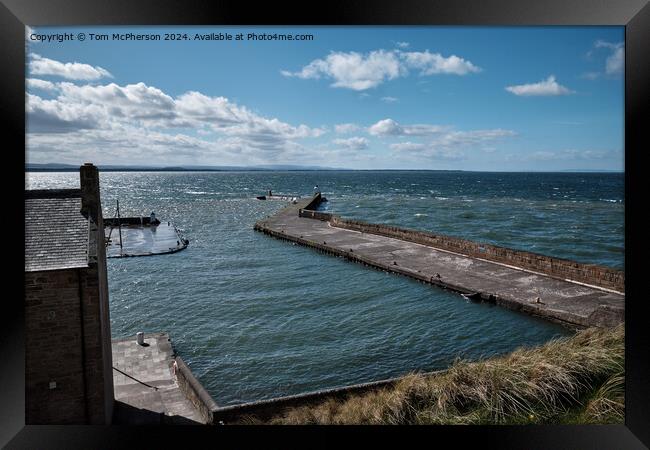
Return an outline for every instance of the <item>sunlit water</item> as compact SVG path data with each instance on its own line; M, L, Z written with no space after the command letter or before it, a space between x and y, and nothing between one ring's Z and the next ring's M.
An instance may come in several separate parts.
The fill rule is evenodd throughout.
M461 296L396 275L389 274L274 239L253 231L254 222L284 207L284 203L254 199L270 189L278 193L309 195L317 183L330 201L325 208L346 217L425 230L622 269L624 256L624 176L620 174L530 174L443 172L338 172L100 173L104 217L113 217L117 198L122 215L147 215L153 210L160 219L173 221L190 241L188 249L175 254L141 258L108 260L112 336L135 335L137 331L170 333L175 348L220 406L387 378L418 370L425 371L443 369L458 357L473 359L540 343L569 332L562 327L499 307L466 302ZM25 184L30 188L78 187L78 173L29 173Z

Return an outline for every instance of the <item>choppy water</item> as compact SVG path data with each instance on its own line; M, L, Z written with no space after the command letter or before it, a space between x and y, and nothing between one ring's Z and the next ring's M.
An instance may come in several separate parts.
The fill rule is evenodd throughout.
M385 273L270 238L252 230L255 221L278 210L285 204L254 199L270 188L277 193L309 195L316 183L330 200L326 208L347 217L426 230L622 269L624 257L624 176L620 174L528 174L449 172L375 172L102 173L100 179L105 217L113 217L116 198L124 216L155 213L162 220L172 220L190 240L189 248L177 254L130 259L112 259L108 261L112 335L118 337L156 331L169 331L175 347L218 404L225 405L386 378L417 370L443 369L456 357L476 358L510 351L521 345L535 345L568 332L560 326L494 306L469 303L460 296L395 275ZM25 184L30 188L78 187L78 173L29 173Z

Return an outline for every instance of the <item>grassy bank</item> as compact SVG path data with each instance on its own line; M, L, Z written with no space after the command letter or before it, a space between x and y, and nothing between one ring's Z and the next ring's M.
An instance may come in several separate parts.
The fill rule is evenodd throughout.
M519 349L507 355L476 362L456 361L447 372L434 376L408 375L392 387L361 395L353 395L344 400L327 400L312 406L291 409L265 423L272 424L519 424L542 423L624 423L624 326L613 329L586 329L571 337L553 340L539 347L528 349ZM248 418L245 423L260 423L253 418Z

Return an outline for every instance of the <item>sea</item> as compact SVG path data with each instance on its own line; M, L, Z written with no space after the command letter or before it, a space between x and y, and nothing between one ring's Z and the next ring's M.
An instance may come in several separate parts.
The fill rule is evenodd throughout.
M280 201L263 201L255 198L268 192L302 197L311 195L316 184L329 201L321 208L344 217L423 230L624 270L624 173L509 173L426 171L226 171L222 172L100 172L103 217L114 217L117 199L122 217L155 214L162 221L172 221L190 242L188 248L175 254L108 260L111 334L114 338L132 336L137 332L168 332L176 350L217 403L224 406L390 378L416 372L443 370L458 359L475 360L539 344L573 333L562 326L493 305L470 302L457 294L275 239L253 230L254 223L287 205ZM79 188L78 172L30 172L26 174L26 189Z

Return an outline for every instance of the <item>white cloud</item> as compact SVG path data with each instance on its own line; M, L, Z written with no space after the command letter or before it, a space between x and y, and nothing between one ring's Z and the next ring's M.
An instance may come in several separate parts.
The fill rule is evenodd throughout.
M332 87L340 87L360 91L376 87L386 81L408 75L409 69L418 69L420 75L449 74L464 75L471 72L478 72L482 69L457 56L443 57L440 53L420 52L403 52L399 50L393 50L387 51L382 49L363 54L356 52L331 52L326 58L314 60L297 72L284 70L280 72L285 76L306 79L318 79L322 77L333 79Z
M502 129L488 129L488 130L454 131L444 133L437 138L434 142L435 145L447 147L480 145L484 143L507 137L511 137L516 135L515 131Z
M462 150L464 148L478 148L487 152L493 152L497 150L493 147L485 145L505 137L510 137L517 134L511 130L495 129L489 129L487 130L457 131L449 131L441 133L433 137L430 141L423 143L410 141L391 144L390 147L393 151L413 158L436 159L453 161L465 159L466 155Z
M426 124L402 125L392 119L388 118L379 121L368 128L368 132L372 135L381 136L400 136L407 135L424 136L442 132L448 129L448 126L432 125Z
M395 53L390 51L378 50L365 55L355 52L332 52L324 59L318 59L311 62L299 72L281 71L284 76L293 76L304 79L317 78L324 76L333 79L332 87L342 87L357 90L363 90L375 87L387 80L394 79L404 72Z
M390 145L390 149L401 152L419 152L424 150L428 147L422 143L404 142L399 143L395 143Z
M58 86L54 83L44 80L32 78L28 78L26 81L28 90L37 90L35 89L46 91L54 91L58 90Z
M100 126L102 114L101 109L86 105L71 104L54 100L45 100L35 95L27 94L27 102L26 106L27 120L27 128L28 132L42 133L66 133L79 130L96 128Z
M392 119L383 119L369 127L368 132L373 135L382 136L391 136L401 135L405 134L403 128L397 122Z
M504 89L518 96L551 96L566 95L574 93L574 92L556 82L554 75L550 75L546 80L536 83L519 85L509 86Z
M612 75L619 74L623 73L624 63L624 47L620 47L615 49L613 53L606 59L605 74Z
M399 99L394 97L388 96L384 96L386 97L382 97L380 100L386 103L394 103L399 101Z
M250 164L283 160L291 162L290 155L300 159L310 152L296 140L319 137L325 133L324 129L286 123L276 118L262 116L223 97L212 97L193 91L174 97L155 87L141 83L122 85L111 83L103 85L79 85L68 82L55 83L33 78L28 80L28 91L26 98L28 149L31 158L47 158L58 155L66 161L65 152L80 155L95 155L99 148L105 153L96 161L104 161L107 155L112 155L113 161L123 156L131 162L142 160L149 163L159 157L166 162L200 159L202 163L238 163ZM30 92L36 88L55 94L54 98L45 99Z
M369 145L368 139L361 137L352 137L347 139L336 139L332 141L335 145L346 148L352 150L360 150L367 149Z
M592 57L595 49L599 49L603 48L609 50L610 52L605 61L604 75L614 76L622 74L624 70L624 63L625 51L623 42L617 43L611 43L603 40L599 40L594 43L592 50L587 53L588 57ZM604 73L594 72L590 72L583 75L583 78L591 79L595 79Z
M470 73L476 73L482 70L470 62L454 55L445 58L440 53L430 53L428 50L424 52L408 52L400 54L409 68L415 68L420 69L420 75L449 74L464 75Z
M337 134L344 134L348 133L355 132L361 129L359 125L351 123L345 123L343 124L339 124L335 125L334 129Z
M64 63L40 56L40 55L32 53L30 56L29 67L29 73L32 75L44 75L59 76L67 79L76 80L95 80L106 77L113 77L108 71L98 66L93 66L76 62L70 63Z
M112 83L105 85L77 85L67 82L59 83L61 93L57 100L65 104L90 105L102 108L106 114L106 118L115 117L127 118L129 120L152 121L171 120L177 117L174 99L157 88L148 86L142 82L123 86Z
M600 40L597 40L594 45L595 48L605 48L611 50L611 54L606 58L605 65L605 73L608 75L614 75L623 73L624 63L624 43L612 43Z
M204 122L210 125L214 130L230 136L239 136L260 143L274 143L290 139L317 137L325 133L324 129L307 127L306 125L292 126L275 118L270 119L257 115L246 108L235 104L224 97L210 97L200 93L192 91L182 95L176 99L177 112L187 120Z
M407 48L411 45L410 44L409 42L401 42L397 41L399 42L395 42L395 45L398 47L403 48Z
M624 43L612 43L605 41L601 40L597 40L594 44L595 49L596 48L607 48L613 50L615 50L622 47Z
M112 83L105 85L86 85L80 86L67 82L58 83L60 93L57 99L46 101L32 95L28 100L28 107L40 108L51 115L60 116L65 112L69 113L64 120L73 120L74 115L93 120L85 120L84 124L94 123L103 129L119 122L135 123L147 127L183 127L194 128L207 126L225 135L234 136L243 136L258 143L283 141L289 139L316 137L325 133L322 129L308 127L304 125L293 126L274 118L266 118L252 112L246 108L231 102L226 97L210 97L198 92L191 91L174 98L157 88L140 83L123 86ZM45 111L42 107L43 102L53 106Z

